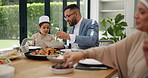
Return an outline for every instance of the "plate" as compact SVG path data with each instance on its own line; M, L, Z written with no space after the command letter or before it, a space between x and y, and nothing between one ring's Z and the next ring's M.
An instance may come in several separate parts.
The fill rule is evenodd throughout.
M102 63L94 59L86 59L84 60L80 60L79 62L80 64L93 65L104 65Z
M29 49L41 49L41 47L39 46L29 46Z
M21 56L20 52L17 50L8 50L0 52L0 58L8 58L12 60L12 59L16 59L17 57Z
M23 54L29 59L40 60L48 60L47 57L50 56L56 56L54 55L31 55L30 53L35 51L30 51Z
M45 43L48 47L57 48L63 48L64 44L64 43L56 41L52 41L54 42L45 42Z
M81 51L83 49L74 49L76 50L72 49L62 49L59 51L66 52L72 52Z
M71 49L62 49L59 51L66 52L71 52Z

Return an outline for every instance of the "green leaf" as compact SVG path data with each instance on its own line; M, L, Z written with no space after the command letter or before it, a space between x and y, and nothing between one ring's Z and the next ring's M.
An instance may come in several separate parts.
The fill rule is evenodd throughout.
M121 22L117 25L123 26L127 26L127 23L125 22Z
M124 19L124 15L118 14L115 18L115 23L117 24L122 20Z
M102 26L106 28L106 20L104 18L102 21Z
M112 25L113 25L112 19L110 18L109 17L106 21Z
M107 31L105 31L102 35L108 36L107 35Z
M109 40L107 38L103 37L99 40Z
M113 36L114 36L114 32L112 28L113 27L109 27L107 30L110 35Z
M115 32L116 36L122 36L123 35L122 30L119 30Z

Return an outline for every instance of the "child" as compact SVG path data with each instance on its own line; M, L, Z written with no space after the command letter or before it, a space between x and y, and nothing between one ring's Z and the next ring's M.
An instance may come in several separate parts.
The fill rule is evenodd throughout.
M50 42L55 40L54 36L53 36L49 34L48 33L50 28L50 24L49 17L47 16L41 16L39 19L39 24L38 28L40 31L40 32L32 35L32 39L33 41L32 42L34 46L39 46L43 48L47 47L48 46L44 43L46 42Z

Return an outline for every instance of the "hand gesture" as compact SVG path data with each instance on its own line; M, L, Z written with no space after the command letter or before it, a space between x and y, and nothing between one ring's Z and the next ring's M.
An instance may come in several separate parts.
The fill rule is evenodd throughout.
M62 39L66 39L70 40L70 38L69 34L68 34L65 32L61 31L57 31L56 34L58 38Z
M66 63L65 62L65 67L71 67L75 64L80 60L83 58L84 58L84 53L80 52L65 52L64 55L64 60Z

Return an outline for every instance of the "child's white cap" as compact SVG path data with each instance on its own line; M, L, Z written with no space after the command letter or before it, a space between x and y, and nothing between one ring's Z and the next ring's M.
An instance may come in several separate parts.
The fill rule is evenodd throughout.
M50 22L49 19L49 17L45 15L43 17L42 15L39 19L39 24L43 22Z
M140 0L144 5L148 8L148 0Z

